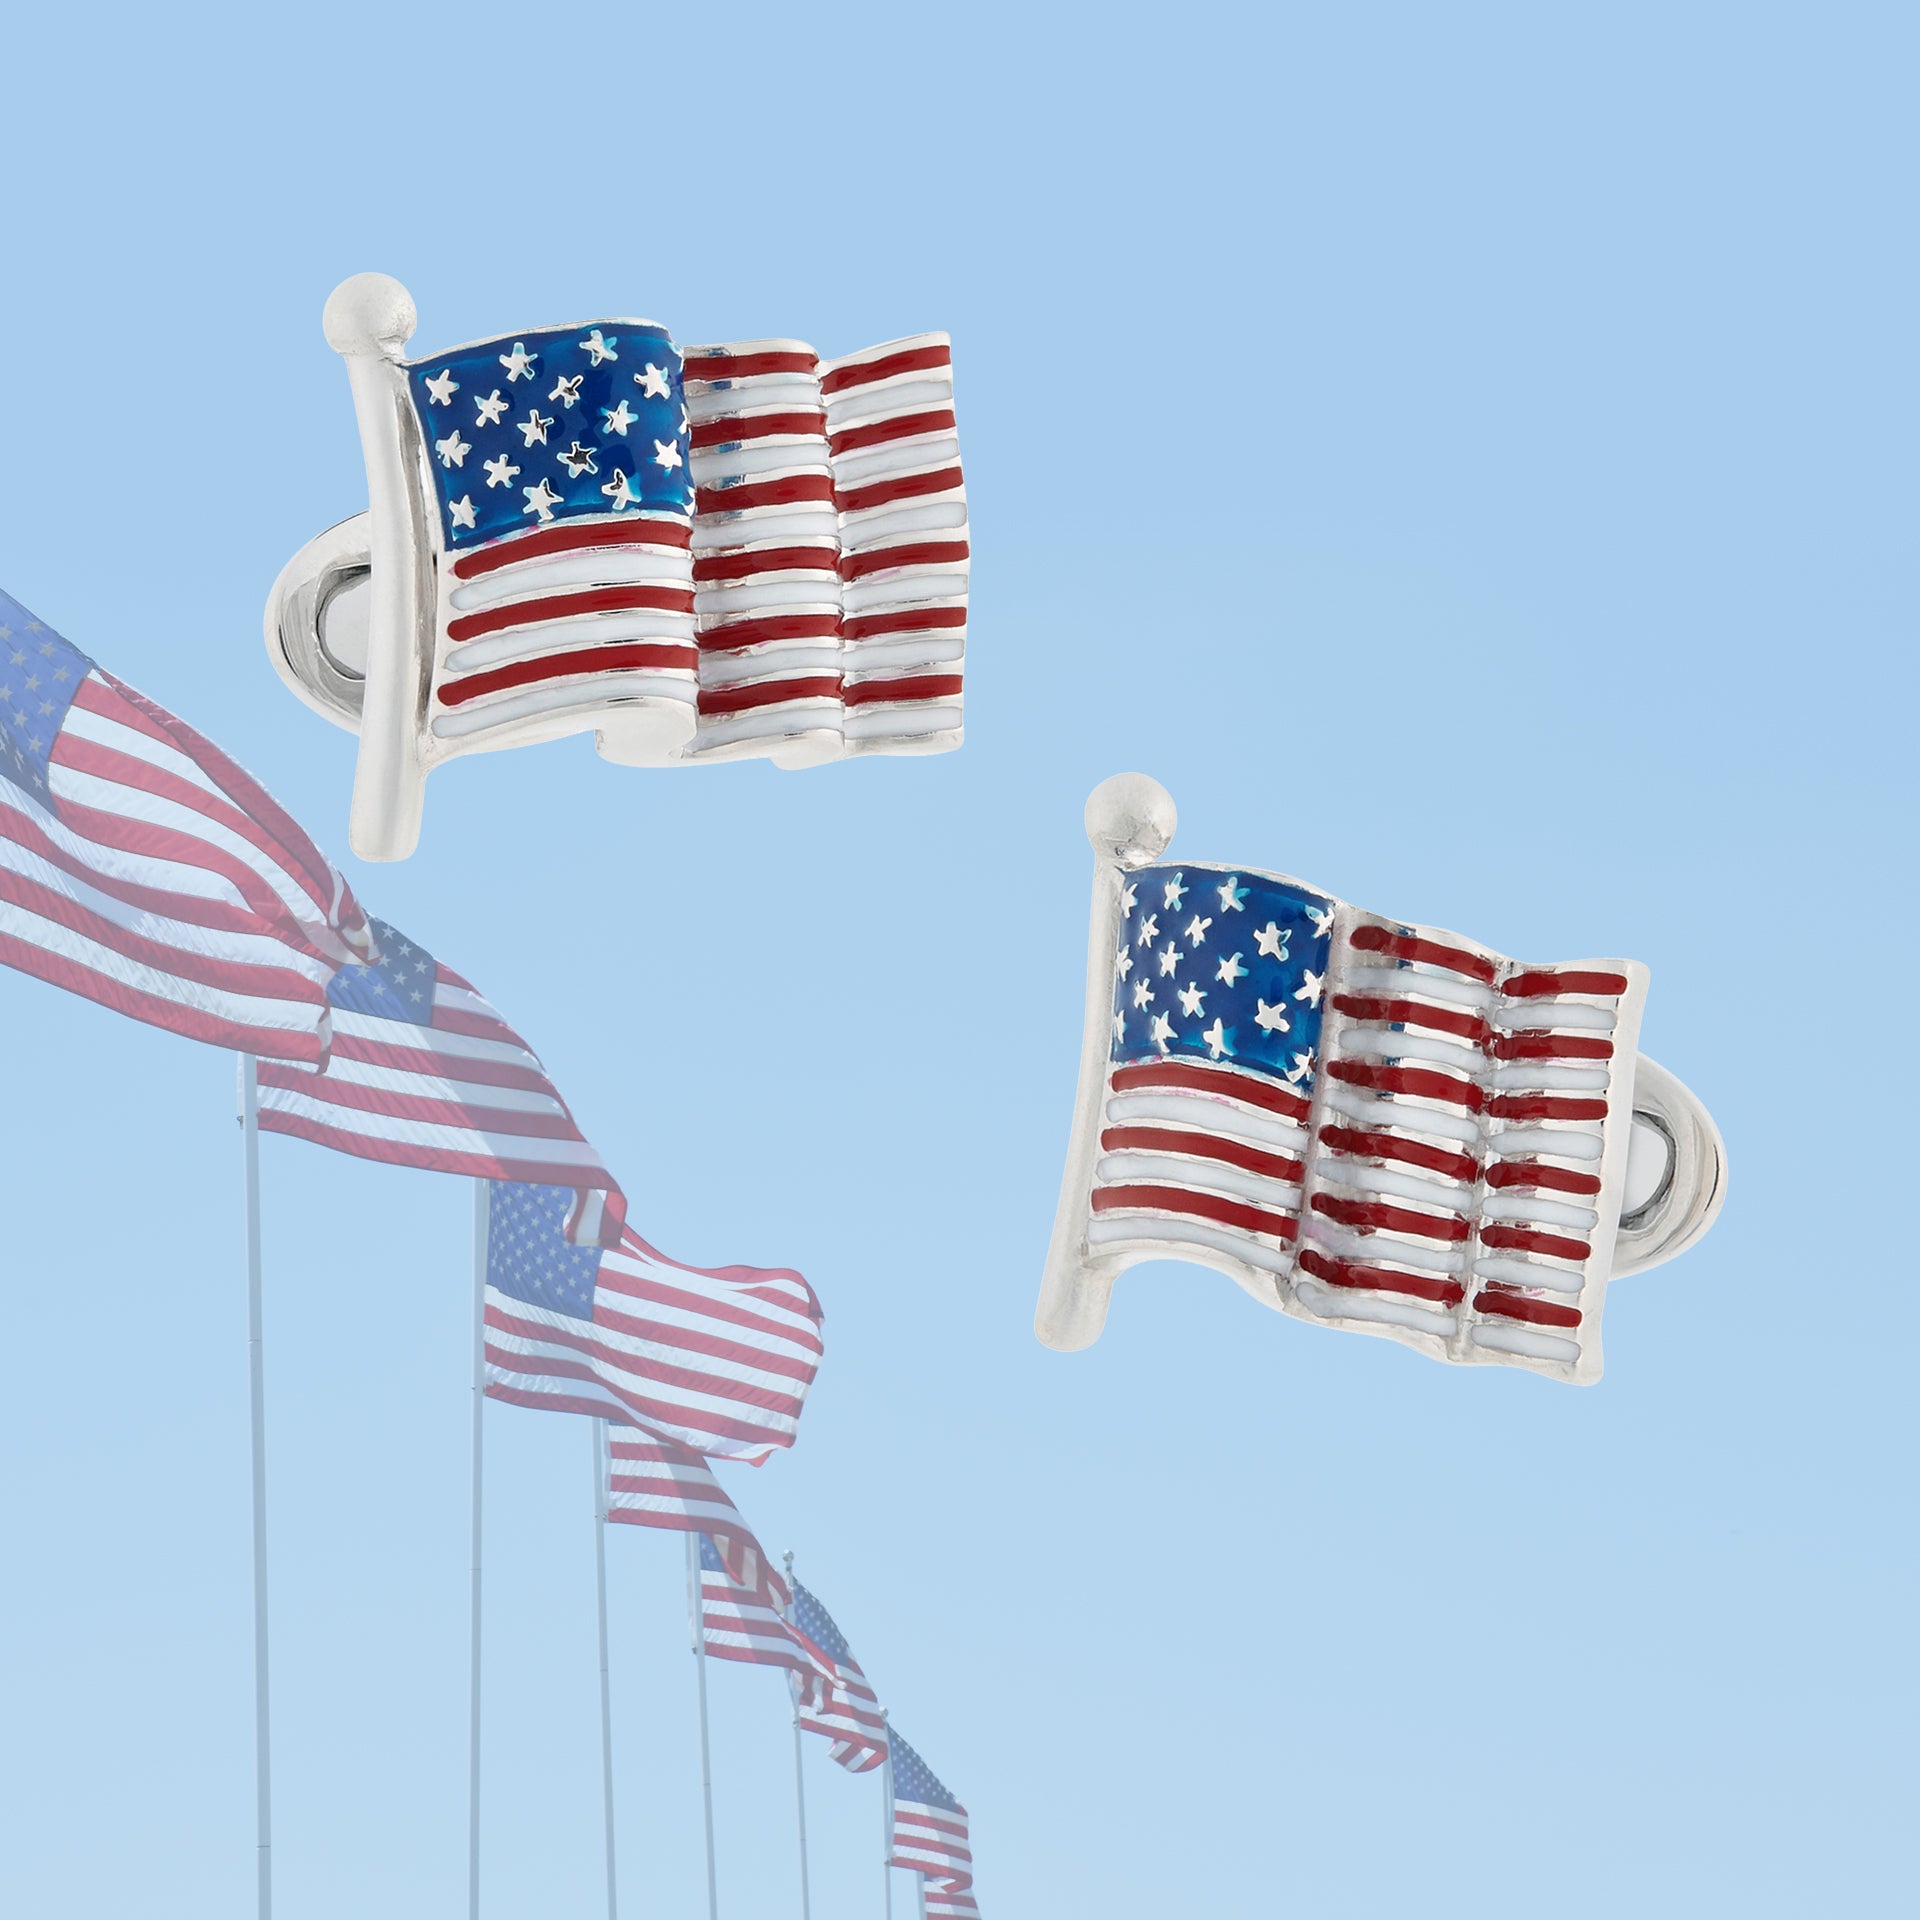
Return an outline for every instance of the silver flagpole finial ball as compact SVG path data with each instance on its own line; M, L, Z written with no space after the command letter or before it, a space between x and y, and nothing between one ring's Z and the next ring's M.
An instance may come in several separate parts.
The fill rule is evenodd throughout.
M354 275L339 284L328 298L323 313L323 330L330 347L342 354L376 351L397 359L418 325L414 301L404 286L389 275L368 272Z
M1137 773L1119 773L1101 782L1088 797L1084 817L1087 836L1096 852L1128 869L1146 865L1161 854L1172 839L1177 823L1176 805L1167 790L1151 777Z

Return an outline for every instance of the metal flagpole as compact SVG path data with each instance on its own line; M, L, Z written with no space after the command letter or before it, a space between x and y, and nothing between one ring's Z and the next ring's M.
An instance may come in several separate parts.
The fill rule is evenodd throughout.
M698 1536L690 1531L686 1536L689 1604L692 1645L697 1664L700 1725L701 1770L706 1851L709 1920L718 1920L717 1881L712 1802L705 1643L702 1619Z
M894 1821L894 1798L893 1767L890 1738L890 1728L885 1728L889 1713L883 1708L881 1716L888 1740L883 1770L883 1873L885 1888L885 1920L892 1920L893 1909L892 1890L892 1852Z
M804 1789L804 1756L798 1676L789 1676L793 1705L793 1728L802 1910L802 1920L810 1920L810 1884L806 1812ZM787 1551L783 1557L790 1589L793 1581L793 1552Z
M608 1454L607 1422L599 1419L592 1420L600 1704L601 1715L605 1868L608 1920L617 1920L617 1891L614 1810L613 1743L609 1664L608 1598L606 1564L606 1541Z
M265 1440L261 1208L259 1176L257 1072L254 1057L241 1054L238 1063L239 1118L243 1134L250 1414L256 1772L257 1906L259 1920L269 1920L272 1902L267 1529Z
M488 1251L490 1189L487 1179L474 1179L470 1477L470 1649L468 1900L469 1920L478 1920L480 1909L480 1866L482 1613L483 1434L485 1345L484 1314Z
M927 1878L924 1873L916 1873L915 1880L917 1895L918 1920L927 1920L927 1898L926 1894Z

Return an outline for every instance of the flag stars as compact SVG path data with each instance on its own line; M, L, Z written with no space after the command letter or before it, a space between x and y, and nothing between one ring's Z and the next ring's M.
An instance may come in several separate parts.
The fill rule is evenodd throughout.
M546 444L547 430L554 422L552 417L541 416L536 409L530 409L527 420L514 423L523 436L525 449L530 449L536 444Z
M1328 937L1334 918L1334 908L1330 905L1322 909L1308 905L1305 910L1313 928L1314 938L1323 939Z
M1301 986L1294 992L1293 999L1303 1001L1314 1007L1319 1007L1323 991L1325 975L1308 969L1303 969Z
M1215 888L1221 903L1221 913L1242 911L1250 889L1239 884L1237 875L1233 875Z
M1144 1010L1151 1005L1155 997L1150 981L1143 975L1142 980L1133 984L1133 1003L1136 1010Z
M1160 976L1175 975L1182 957L1178 947L1173 941L1169 940L1168 944L1158 955Z
M1183 883L1184 875L1177 873L1173 878L1165 883L1163 890L1163 908L1171 912L1178 910L1188 890Z
M506 453L483 463L488 476L487 484L489 488L509 486L521 469L511 463Z
M471 445L462 440L457 427L449 435L435 443L435 451L439 455L443 468L451 470L462 465L466 456L472 449Z
M1143 918L1135 944L1143 946L1151 946L1158 934L1158 922L1156 916L1150 913Z
M496 426L507 411L509 403L496 388L485 397L475 396L476 427Z
M634 376L634 380L641 388L643 398L670 398L670 383L667 371L648 362L643 372Z
M499 364L506 369L510 384L523 378L531 380L533 368L539 356L528 354L521 341L515 341L511 353L498 356Z
M1217 1061L1225 1057L1234 1057L1233 1036L1231 1030L1225 1030L1221 1018L1216 1018L1210 1028L1204 1031L1200 1037L1208 1047L1212 1059Z
M1285 1076L1288 1081L1296 1084L1310 1077L1315 1067L1314 1048L1310 1047L1303 1052L1296 1052L1293 1056L1293 1064Z
M1200 916L1197 912L1192 918L1184 931L1184 937L1196 948L1204 941L1207 931L1213 923L1212 918Z
M1198 1018L1202 1014L1205 991L1196 985L1191 984L1177 989L1176 995L1186 1016L1190 1018Z
M1137 905L1137 885L1130 881L1124 884L1121 902L1121 915L1123 919L1130 917Z
M1269 1006L1263 999L1256 999L1255 1021L1262 1031L1271 1034L1289 1032L1291 1024L1282 1004Z
M654 462L664 470L670 471L681 466L684 462L676 441L663 441L656 439L653 443L655 449Z
M1163 1014L1156 1014L1150 1023L1149 1038L1162 1054L1166 1053L1175 1031L1171 1020Z
M639 418L629 408L623 398L614 409L600 409L603 420L603 431L625 437L629 429Z
M601 493L611 501L611 510L616 513L623 511L627 506L640 504L642 497L633 487L627 475L621 469L615 469L611 481L600 488Z
M1289 934L1270 919L1266 927L1256 930L1255 935L1258 955L1283 962L1288 958Z
M584 376L558 377L555 384L548 396L549 401L558 401L565 410L570 409L579 401Z
M597 474L596 451L585 446L576 439L570 447L559 452L557 457L566 468L570 477L578 478L585 474Z
M1124 982L1128 977L1133 967L1134 963L1130 949L1123 944L1117 951L1115 965L1120 979Z
M450 369L443 368L439 375L429 378L424 384L434 406L444 407L450 404L453 394L459 390L459 383L452 379Z
M476 511L470 494L450 503L449 510L451 524L454 529L474 529L476 525Z
M522 509L522 515L537 515L541 524L551 521L554 517L552 509L561 502L562 496L552 490L543 477L536 486L522 489L527 504Z
M619 336L605 336L600 328L594 327L586 338L577 343L580 349L591 355L591 365L597 367L609 361L617 361L618 355L615 350Z
M1245 977L1249 971L1241 964L1242 956L1240 952L1236 952L1218 962L1216 978L1219 983L1231 987L1237 979Z

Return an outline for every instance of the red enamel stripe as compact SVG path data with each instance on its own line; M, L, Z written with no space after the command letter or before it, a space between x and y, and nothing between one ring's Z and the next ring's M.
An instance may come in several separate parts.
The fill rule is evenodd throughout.
M925 473L895 476L836 492L834 497L839 510L846 513L865 511L903 500L922 498L951 491L963 485L962 469L957 465Z
M1321 1142L1328 1150L1361 1158L1376 1158L1433 1171L1463 1182L1474 1180L1480 1168L1472 1156L1388 1134L1340 1127L1327 1127L1322 1131Z
M1100 1137L1103 1152L1134 1150L1190 1155L1218 1162L1273 1179L1298 1183L1303 1174L1301 1161L1233 1140L1170 1128L1129 1125L1106 1129Z
M909 543L879 548L863 553L842 555L839 565L840 578L846 582L858 581L886 571L963 562L969 558L970 548L965 540Z
M694 580L701 584L744 579L755 575L776 572L834 573L837 548L831 543L817 545L732 550L695 556L693 564Z
M913 632L961 630L967 625L968 611L965 605L909 608L898 611L844 617L842 624L843 635L851 643L872 637Z
M1351 936L1351 945L1359 951L1383 953L1393 958L1438 966L1490 985L1497 971L1494 962L1482 956L1455 949L1411 935L1397 934L1384 927L1369 924L1356 927Z
M785 614L731 618L700 633L696 643L702 652L727 651L770 642L790 640L832 640L840 636L840 617L832 612Z
M693 611L692 589L646 585L622 585L511 602L449 621L447 630L450 641L462 642L495 633L555 620L607 612L647 610L686 614Z
M1094 1212L1149 1209L1190 1215L1250 1233L1259 1233L1289 1240L1294 1239L1298 1226L1293 1218L1222 1197L1155 1185L1135 1184L1098 1188L1091 1197Z
M479 672L442 686L436 696L444 706L457 707L486 695L541 682L623 671L694 670L698 652L688 644L637 643L572 649Z
M601 547L657 546L685 550L690 546L691 530L687 523L670 519L636 518L604 522L559 526L515 536L496 545L457 556L449 569L458 580L476 579L508 566L565 553Z
M690 442L693 449L700 450L773 437L825 437L826 415L820 411L787 411L723 416L691 423Z
M1480 1112L1486 1101L1480 1087L1447 1074L1420 1068L1391 1067L1350 1060L1336 1060L1327 1069L1332 1077L1345 1083L1380 1092L1427 1098L1462 1107L1471 1112Z
M1493 1048L1494 1057L1504 1060L1552 1059L1578 1059L1604 1061L1613 1058L1613 1041L1594 1037L1545 1033L1523 1033L1500 1038Z
M963 677L957 674L922 674L893 679L865 681L847 686L844 700L849 707L951 698L962 693Z
M1581 1325L1582 1314L1576 1309L1495 1286L1484 1286L1476 1295L1472 1306L1478 1312L1549 1327L1572 1329Z
M822 393L831 396L905 373L949 367L952 353L947 345L936 345L905 350L876 360L838 368L822 378Z
M956 417L951 409L916 412L848 428L832 433L829 438L830 451L836 457L899 440L933 434L953 433L956 428Z
M1299 1264L1304 1271L1332 1286L1357 1290L1396 1293L1450 1307L1458 1305L1465 1294L1463 1284L1443 1277L1402 1272L1373 1265L1336 1260L1310 1247L1299 1254Z
M1577 1262L1587 1260L1592 1250L1587 1241L1532 1229L1501 1224L1490 1224L1483 1227L1481 1237L1483 1244L1489 1247L1530 1253Z
M698 697L698 711L703 715L724 716L803 699L839 700L842 684L838 675L826 674L791 678L715 689L702 689Z
M1313 1210L1342 1225L1364 1232L1384 1231L1446 1243L1457 1243L1468 1239L1471 1230L1465 1219L1432 1215L1376 1201L1353 1201L1316 1193L1311 1203Z
M1478 1042L1489 1038L1491 1030L1485 1018L1462 1010L1440 1007L1405 999L1336 994L1333 999L1335 1009L1356 1019L1385 1022L1445 1033Z
M1546 1094L1526 1093L1498 1095L1487 1104L1489 1116L1511 1120L1603 1120L1608 1112L1605 1099L1560 1097Z
M1504 995L1516 998L1532 998L1574 995L1616 996L1624 993L1628 985L1626 977L1615 973L1537 970L1520 973L1503 984L1501 990Z
M1488 1185L1498 1189L1514 1188L1518 1189L1537 1188L1583 1195L1594 1195L1600 1192L1602 1183L1599 1176L1549 1165L1533 1158L1494 1163L1486 1175Z
M765 351L745 354L713 353L691 356L683 359L683 377L687 380L745 379L772 373L812 373L818 365L818 356L810 351Z
M1292 1119L1305 1120L1310 1112L1309 1100L1290 1090L1243 1075L1222 1072L1201 1065L1162 1060L1120 1067L1113 1072L1110 1084L1113 1092L1146 1091L1168 1088L1202 1092L1236 1100Z
M765 480L749 480L701 487L696 490L696 511L701 514L736 512L771 506L834 502L836 498L830 474L823 472L802 472Z

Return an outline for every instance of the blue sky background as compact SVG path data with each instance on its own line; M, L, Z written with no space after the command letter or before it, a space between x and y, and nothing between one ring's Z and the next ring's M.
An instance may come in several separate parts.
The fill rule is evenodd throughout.
M639 311L691 341L790 333L836 353L930 326L952 331L976 554L967 747L942 760L636 773L572 740L439 772L413 861L351 872L367 903L471 976L539 1047L658 1244L686 1260L797 1264L828 1303L829 1357L794 1453L731 1478L747 1515L831 1606L913 1742L970 1806L988 1919L1887 1913L1912 1895L1912 1133L1899 994L1910 965L1916 400L1911 13L1889 5L1457 6L726 10L392 6L39 10L8 27L0 580L46 620L247 760L342 860L353 746L285 694L262 655L261 603L293 549L366 499L346 379L318 324L335 281L377 267L413 289L421 351L519 326ZM1029 1332L1075 1085L1088 871L1083 795L1120 768L1155 773L1182 808L1175 857L1262 865L1536 959L1627 954L1653 969L1643 1044L1710 1103L1732 1151L1732 1201L1706 1244L1613 1295L1598 1389L1469 1370L1265 1314L1217 1274L1164 1264L1128 1275L1098 1347L1061 1357ZM0 1460L0 1909L187 1920L252 1911L244 1298L232 1061L9 973L0 980L8 1116ZM283 1920L459 1910L464 1852L466 1186L265 1142L279 1897ZM600 1904L587 1425L490 1409L487 1912L586 1916ZM701 1910L698 1792L678 1542L624 1531L611 1540L624 1901L632 1914ZM713 1676L724 1913L796 1915L786 1713L770 1674ZM815 1913L879 1920L877 1788L814 1760Z

